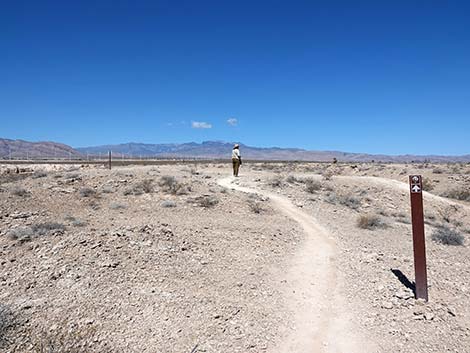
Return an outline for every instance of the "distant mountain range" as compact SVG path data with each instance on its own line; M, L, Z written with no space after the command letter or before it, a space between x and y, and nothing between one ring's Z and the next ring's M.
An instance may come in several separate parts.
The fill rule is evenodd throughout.
M6 159L13 158L83 158L90 156L106 155L110 150L117 157L147 158L152 157L156 158L215 159L225 159L230 158L233 143L218 141L208 141L200 143L166 144L154 144L132 143L75 148L60 143L50 142L30 142L19 140L0 139L0 158ZM368 162L372 161L391 162L431 161L436 162L470 162L470 154L459 156L417 155L381 155L332 151L312 151L294 148L282 148L274 147L264 148L249 146L241 144L240 149L244 159L263 160L286 160L309 161L332 161L335 157L338 161L355 162Z
M53 158L76 158L81 157L81 153L67 145L54 142L31 142L20 140L13 140L0 138L0 159L7 159L11 158L16 159L35 159L48 157Z

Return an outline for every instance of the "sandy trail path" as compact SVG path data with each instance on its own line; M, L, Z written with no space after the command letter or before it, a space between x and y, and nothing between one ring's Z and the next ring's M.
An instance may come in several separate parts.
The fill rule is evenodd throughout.
M335 263L337 249L327 230L317 223L313 217L297 208L285 197L254 188L245 187L238 185L239 179L229 177L218 181L219 185L245 193L256 193L269 198L275 208L297 222L305 230L306 236L295 257L291 259L290 269L280 276L279 281L286 281L287 285L285 296L289 309L295 314L294 326L288 329L280 339L277 347L270 350L274 353L304 353L333 352L337 353L372 352L378 351L371 343L366 341L356 327L351 326L354 321L349 313L345 311L344 300L337 291L338 275Z
M409 184L395 179L371 176L338 175L333 178L339 181L343 181L364 185L372 185L395 191L399 191L409 193ZM470 206L456 200L449 199L423 190L423 197L425 202L433 202L445 206L456 206L470 212ZM313 178L320 181L323 179L322 175L317 174L313 175L307 173L297 174L297 176Z

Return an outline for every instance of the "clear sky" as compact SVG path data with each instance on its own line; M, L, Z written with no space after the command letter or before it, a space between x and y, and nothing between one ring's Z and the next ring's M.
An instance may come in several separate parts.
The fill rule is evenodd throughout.
M470 154L470 1L447 0L395 1L326 0L322 1L126 1L43 1L0 0L0 137L17 139L61 141L75 147L128 142L162 143L213 140L239 141L251 145L396 154Z

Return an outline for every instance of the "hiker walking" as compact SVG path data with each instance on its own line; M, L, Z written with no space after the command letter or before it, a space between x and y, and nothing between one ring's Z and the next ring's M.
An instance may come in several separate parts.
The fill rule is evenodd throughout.
M232 151L232 157L233 171L233 175L238 178L239 168L242 163L242 162L239 149L239 144L235 144Z

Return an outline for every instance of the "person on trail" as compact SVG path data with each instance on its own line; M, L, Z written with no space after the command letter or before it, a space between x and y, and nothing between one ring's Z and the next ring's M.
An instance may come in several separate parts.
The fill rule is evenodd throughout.
M241 157L239 149L239 144L235 144L232 151L232 157L233 171L233 175L238 178L239 168L242 163Z

